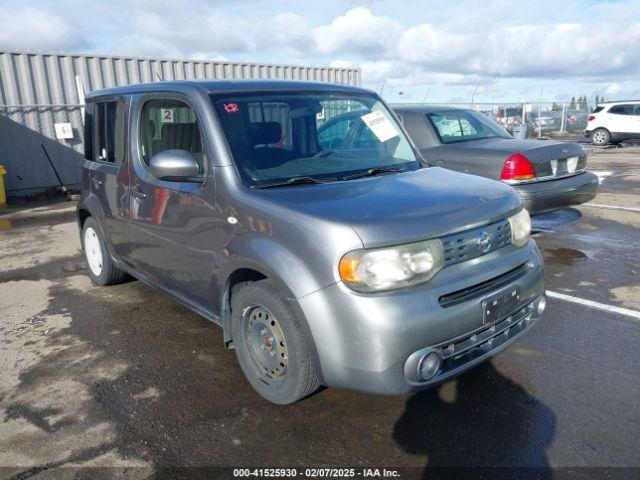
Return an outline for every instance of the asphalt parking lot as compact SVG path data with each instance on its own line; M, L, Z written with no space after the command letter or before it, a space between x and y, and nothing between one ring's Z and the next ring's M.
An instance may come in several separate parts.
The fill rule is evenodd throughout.
M164 295L136 281L102 289L91 285L81 256L74 212L64 203L0 217L0 477L27 478L90 470L60 469L64 467L100 467L94 473L140 478L174 471L171 467L250 466L358 466L403 468L419 477L426 467L562 467L567 470L534 470L539 478L577 471L581 478L633 478L640 470L610 467L640 467L640 167L640 146L592 151L588 165L601 179L601 192L591 204L548 214L535 220L536 238L546 261L546 282L551 295L545 316L527 336L489 362L440 387L411 395L388 397L326 389L290 407L274 406L258 396L244 379L232 351L223 349L221 330Z

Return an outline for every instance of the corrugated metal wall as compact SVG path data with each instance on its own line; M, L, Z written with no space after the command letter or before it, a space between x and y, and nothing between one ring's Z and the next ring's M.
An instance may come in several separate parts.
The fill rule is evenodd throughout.
M57 185L57 180L44 151L50 156L65 185L79 184L83 149L82 136L81 100L78 95L76 76L80 80L85 92L115 86L164 80L265 78L270 79L294 79L360 85L360 69L226 62L216 61L181 60L50 53L0 52L0 164L5 166L9 172L5 179L8 195L20 195L42 190L47 187ZM54 123L71 123L74 137L68 140L56 140Z

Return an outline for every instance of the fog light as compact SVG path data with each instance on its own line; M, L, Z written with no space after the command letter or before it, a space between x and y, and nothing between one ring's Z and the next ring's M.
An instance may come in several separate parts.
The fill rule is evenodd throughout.
M538 317L542 315L546 307L546 297L547 296L543 295L539 298L537 305L537 311Z
M431 352L423 357L420 362L419 367L419 372L422 380L428 380L432 378L438 371L440 367L440 355L436 352Z

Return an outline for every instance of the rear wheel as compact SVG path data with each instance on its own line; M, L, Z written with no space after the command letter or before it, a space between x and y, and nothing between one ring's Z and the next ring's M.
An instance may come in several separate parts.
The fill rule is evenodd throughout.
M89 274L92 282L98 285L110 285L122 282L127 277L126 273L117 267L113 262L105 246L102 234L97 222L91 217L85 221L83 226L82 239L82 243L85 256L89 269Z
M232 296L232 326L235 349L239 364L248 381L261 396L276 404L290 404L309 395L320 387L311 357L309 342L299 323L287 299L271 280L266 279L248 284L239 290L235 290Z
M611 139L610 133L606 129L602 128L597 128L591 135L591 139L593 144L598 146L602 146L608 144Z

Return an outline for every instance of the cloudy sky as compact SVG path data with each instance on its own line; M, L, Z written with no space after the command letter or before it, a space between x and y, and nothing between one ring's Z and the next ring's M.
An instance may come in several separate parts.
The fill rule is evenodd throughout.
M95 2L79 0L0 0L0 50L52 51L248 61L361 67L363 84L378 91L384 86L384 97L394 101L469 101L476 88L475 101L568 100L574 95L604 95L607 99L640 97L640 0L607 1L581 0L514 1L500 0L441 2L409 0L379 1L328 0L299 2L271 0L118 0Z

